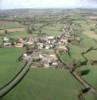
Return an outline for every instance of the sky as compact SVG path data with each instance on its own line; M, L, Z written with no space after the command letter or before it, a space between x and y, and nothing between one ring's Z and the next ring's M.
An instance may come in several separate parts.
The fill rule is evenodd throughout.
M25 8L97 8L97 0L0 0L0 9L10 9Z

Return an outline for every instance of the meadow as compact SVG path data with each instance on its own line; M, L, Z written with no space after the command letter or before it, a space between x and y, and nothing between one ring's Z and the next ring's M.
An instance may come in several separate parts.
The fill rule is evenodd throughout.
M55 69L57 70L51 69L36 69L30 68L30 70L23 80L8 94L4 97L3 96L2 100L19 100L23 99L24 100L28 100L26 99L32 100L32 97L35 100L61 100L59 99L64 100L65 97L66 99L67 100L78 100L78 95L80 92L82 86L73 78L67 70ZM1 54L0 61L0 87L1 87L9 81L21 68L23 64L16 61L18 57L23 50L21 49L13 48L9 48L7 49L0 49L0 56ZM96 67L94 67L90 73L86 76L84 78L89 82L95 86L96 84L94 80L96 77ZM86 100L94 100L97 98L93 96L95 95L87 94L85 96ZM91 67L83 66L82 69L83 71L83 68L89 68ZM95 73L93 75L93 73L95 69ZM74 49L73 46L72 49ZM75 53L77 54L79 53ZM75 55L77 56L79 55Z
M28 99L29 100L35 99L33 100L61 100L59 99L64 100L66 98L68 100L77 100L77 96L79 92L80 88L80 86L77 82L67 71L61 70L45 69L30 69L30 71L27 75L17 87L16 85L16 88L12 90L9 94L4 97L3 100L18 100L16 99L21 100L21 99L26 100ZM72 86L71 84L72 82Z
M19 28L25 27L17 22L9 21L0 21L0 30L3 29L8 29L17 28L21 27Z
M23 49L13 48L0 48L0 87L1 87L13 78L18 71L22 68L23 64L22 62L18 62L18 58L21 54L23 51Z
M27 75L18 86L17 86L7 95L1 100L19 100L23 99L24 100L28 100L26 99L32 100L32 97L35 100L47 100L51 99L51 100L55 99L56 100L60 100L58 99L64 100L64 98L67 98L67 100L72 100L72 97L75 100L77 100L77 96L79 92L80 88L80 86L76 80L68 73L68 71L57 69L59 70L49 69L32 69L32 67ZM21 54L22 51L23 53L23 49L13 48L1 48L0 51L0 87L2 87L4 85L13 78L18 71L22 68L23 64L22 62L18 62L17 60L18 58ZM72 82L72 86L71 84Z

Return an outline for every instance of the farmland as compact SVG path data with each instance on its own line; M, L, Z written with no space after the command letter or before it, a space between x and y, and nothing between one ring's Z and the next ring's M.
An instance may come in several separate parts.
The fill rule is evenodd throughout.
M5 49L1 48L0 51L0 76L3 76L1 77L0 78L0 87L3 87L1 86L5 84L9 81L11 80L9 79L12 79L16 73L20 70L23 64L20 62L21 63L17 62L18 57L22 54L20 53L24 51L21 49L13 48L9 49L11 48L8 49L4 48Z
M19 26L20 28L24 26L16 22L6 21L0 21L0 30L3 29L18 28Z
M40 100L44 99L48 100L49 99L54 99L58 100L60 99L64 100L65 96L68 100L72 100L72 97L75 100L77 100L77 97L81 86L79 84L69 73L68 75L68 72L63 70L45 69L30 69L30 72L28 74L20 84L6 96L2 99L7 100L9 100L10 97L10 100L16 99L20 100L22 99L21 95L25 97L24 100L34 98L35 100L39 99ZM3 48L0 52L2 55L3 53L5 54L4 59L6 59L6 61L4 60L5 63L4 64L2 60L2 65L1 69L2 71L0 73L2 77L0 79L2 83L0 83L1 86L7 82L15 75L15 72L16 74L21 67L19 62L17 65L16 60L19 55L18 52L23 51L19 49L12 49L12 48L8 50L4 49ZM11 55L10 60L9 57L10 53ZM13 59L12 55L16 57ZM17 92L19 91L23 91L21 93ZM5 70L6 67L8 67L8 70L7 69ZM92 100L94 97L91 96ZM18 53L14 53L14 51L16 52ZM4 75L6 72L6 76ZM2 68L3 66L4 68L4 69ZM9 69L11 71L8 71ZM72 82L72 86L71 84ZM27 94L28 93L30 94Z
M73 79L74 78L70 76L67 71L61 70L56 70L48 69L50 70L42 69L30 69L30 71L29 73L21 83L12 91L8 95L3 98L5 100L9 100L10 97L10 100L16 99L21 100L21 95L25 97L24 100L28 99L31 100L31 98L34 98L34 100L40 99L38 100L47 99L45 100L51 99L55 99L57 100L62 99L64 100L64 97L66 97L70 100L72 100L72 97L73 96L74 99L77 100L78 90L79 92L80 86L77 82L77 81ZM16 61L20 55L23 50L21 49L13 48L10 48L6 49L0 49L0 66L0 76L4 76L2 77L0 77L0 87L1 87L5 84L11 79L13 78L16 73L20 70L23 64ZM21 91L22 94L21 94L17 91ZM78 89L76 91L76 87L77 85ZM73 82L72 86L71 86L71 82ZM69 95L73 95L70 97ZM32 89L29 88L31 87ZM5 74L6 72L6 76ZM70 84L68 84L69 82ZM64 86L64 90L63 88ZM72 92L71 90L72 88ZM59 95L60 93L60 97ZM68 85L68 88L67 86ZM15 96L12 96L13 95Z
M77 97L76 97L78 93L79 88L80 89L79 85L76 81L76 80L72 79L74 78L70 76L67 71L58 70L54 70L50 69L49 70L41 69L30 69L30 71L23 81L12 91L11 90L10 94L4 97L4 100L9 100L8 98L10 98L10 100L12 100L18 98L16 99L21 100L23 95L24 99L23 97L24 100L28 99L31 100L32 97L35 100L41 100L45 99L47 100L51 99L52 100L54 99L59 100L59 99L64 100L65 96L68 100L72 100L72 97L75 100L77 100ZM20 93L18 93L18 91L23 91ZM73 82L72 86L71 87L71 82ZM76 91L76 87L78 88ZM15 96L12 96L13 95Z
M61 51L60 53L60 57L63 62L70 66L74 64L78 67L74 70L80 75L82 71L88 70L88 75L84 75L80 76L84 79L95 88L97 88L96 84L97 84L96 78L97 70L97 20L95 16L97 16L97 13L93 10L88 11L87 8L84 12L84 10L77 9L79 10L31 10L29 11L24 10L25 14L23 12L21 17L19 12L18 10L16 14L12 11L10 11L10 15L4 18L0 17L0 44L3 44L4 41L2 39L3 37L12 38L15 40L19 38L23 38L28 39L33 36L40 37L50 36L59 37L63 34L63 33L66 35L70 34L66 38L70 39L70 41L66 47L68 47L69 52L65 52ZM51 68L46 69L41 66L43 68L33 68L31 67L28 73L20 83L12 90L5 96L1 99L4 100L56 100L64 100L66 97L66 100L78 100L78 96L80 92L84 88L72 75L67 69L61 69L59 64L58 68ZM10 47L6 48L0 48L0 88L8 82L17 74L24 64L22 61L18 61L19 56L24 52L26 47L24 48L18 48ZM92 94L93 93L89 92L85 94L84 95L85 100L96 100L97 96ZM44 53L49 54L50 50L46 50L42 49L43 50L39 50L39 53L44 54ZM85 56L88 60L85 64L80 66L81 62L84 62L85 59L82 54L86 55ZM46 45L49 42L47 40L47 43L43 43ZM28 11L30 12L31 11L31 14L28 14ZM35 52L36 48L35 48L33 52ZM39 55L37 51L36 53L38 55ZM37 44L37 41L34 42ZM92 14L92 18L90 17ZM6 10L5 13L7 13ZM31 39L34 40L34 38ZM33 63L32 66L34 66ZM91 50L94 49L96 50Z

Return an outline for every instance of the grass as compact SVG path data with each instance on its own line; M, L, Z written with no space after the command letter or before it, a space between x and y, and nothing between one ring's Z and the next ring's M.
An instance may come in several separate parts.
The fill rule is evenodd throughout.
M77 97L78 93L80 89L80 86L74 78L66 71L62 70L44 69L30 69L30 71L27 75L18 86L14 89L7 95L2 99L5 100L33 100L31 99L36 100L64 100L66 97L66 100L78 100ZM72 82L72 86L71 84Z
M90 69L90 73L82 78L86 79L84 80L86 80L95 87L97 88L97 84L96 86L97 82L96 78L97 72L97 64L93 66L89 64L85 66L83 66L78 70ZM97 48L97 46L96 42L92 39L88 37L85 36L83 39L81 44L83 48L84 47L86 49L92 46L95 48ZM89 61L93 60L97 60L97 50L94 50L90 52L85 55L88 59Z
M48 35L58 36L58 35L62 34L62 32L63 24L56 23L58 24L53 24L47 25L42 28L41 27L41 32L44 33L46 33ZM29 37L31 34L27 33L26 30L25 31L19 32L9 32L6 36L14 38L25 37ZM32 31L32 36L34 34L40 34L40 28L42 25L46 25L43 23L36 23L35 25L34 23L35 31ZM14 27L14 23L12 28L13 30ZM1 34L2 36L5 34ZM9 28L12 26L8 25L11 26L7 28ZM18 27L19 27L19 26L18 25ZM6 27L5 26L5 28L6 28Z
M69 44L70 50L70 56L66 53L62 52L64 53L60 54L61 60L62 58L64 62L68 64L72 64L73 61L80 62L78 61L83 61L83 59L81 55L81 52L84 51L85 48L82 48L79 46L71 44Z
M35 100L64 100L65 97L68 100L77 100L77 96L80 89L80 85L79 84L67 71L63 70L43 69L30 69L30 71L27 75L15 89L14 89L7 95L3 98L1 99L4 100L28 100L26 99L30 100L34 99ZM16 61L16 60L23 50L22 49L14 48L4 48L0 49L0 82L0 87L1 87L9 81L20 69L22 64L17 62ZM72 86L71 84L72 82Z
M23 49L15 48L0 48L0 87L1 87L14 77L15 74L21 69L22 65L22 63L21 62L17 62L18 57L20 56L22 51L23 51Z
M82 33L88 37L93 38L91 39L96 39L97 41L97 33L96 35L95 31L91 31L91 27L92 28L96 29L95 24L96 23L92 22L87 23L87 21L81 21L79 22L82 27L83 31Z
M72 62L75 58L76 62L79 61L83 60L82 55L81 57L81 52L86 50L90 47L93 46L95 49L97 46L96 42L92 39L83 35L81 36L82 38L82 40L80 44L78 45L72 44L72 43L69 45L71 54L71 56L67 56L69 55L67 53L63 53L62 52L61 57L65 63L72 63ZM93 66L92 65L88 63L88 65L80 67L80 68L77 69L80 70L90 69L90 71L88 75L82 77L84 78L84 79L96 88L97 88L97 82L96 78L97 74L97 64ZM89 61L93 60L97 60L97 50L94 50L90 52L85 55L88 59ZM92 100L96 100L94 99L89 99ZM94 96L89 97L91 98ZM85 97L88 98L88 96Z
M43 28L42 27L42 32L47 34L50 35L58 36L59 35L63 32L62 31L64 25L60 24L54 24L52 25L48 25Z
M62 31L64 25L63 24L55 23L57 24L53 23L52 25L52 23L47 25L44 23L37 23L35 24L34 25L35 31L32 32L35 34L39 34L40 32L39 31L41 30L42 33L46 33L48 35L58 36L59 35L63 32ZM42 28L40 28L40 27L41 27Z
M94 87L97 88L97 80L96 75L97 77L97 66L92 66L88 64L87 66L84 66L79 69L81 70L90 69L90 71L88 75L83 76L84 79L88 82Z
M90 47L95 47L96 48L97 47L96 43L92 38L88 37L87 36L82 34L81 37L82 39L80 45L82 48L86 48L86 49Z
M92 95L94 94L88 93L85 95L85 100L97 100L97 96Z
M23 32L17 32L9 33L8 36L12 38L17 38L24 37L28 37L30 35L25 31Z
M22 25L17 22L12 22L4 21L0 21L0 29L9 29L12 28L10 29L15 28L23 27L23 25Z
M83 33L91 38L96 39L97 41L97 34L92 31L86 31Z
M20 84L15 87L12 91L3 98L1 99L4 100L78 100L77 95L78 97L79 91L81 89L81 85L71 76L67 70L62 70L56 69L58 70L50 69L30 69L29 73L25 77L20 83ZM69 44L71 55L69 57L67 53L62 53L61 56L64 62L68 63L72 63L73 60L79 61L83 59L81 55L81 52L87 50L89 47L94 46L92 47L97 47L97 45L95 41L92 39L97 39L97 35L92 31L89 29L94 28L94 24L92 23L88 23L83 20L79 20L81 19L79 15L74 15L76 16L72 16L75 20L78 19L75 23L79 23L83 29L83 31L80 35L81 39L81 41L79 44L75 42L73 42ZM16 62L16 60L19 56L23 50L22 49L12 48L3 49L0 49L0 87L4 85L7 82L19 71L22 66L22 63ZM85 66L83 66L77 70L79 70L90 69L90 73L88 75L84 76L83 77L83 78L95 87L97 88L97 82L96 77L97 73L97 69L96 65L94 66L92 66L89 64ZM45 34L57 36L62 33L61 29L62 29L64 25L62 24L56 23L56 25L54 21L54 24L49 24L41 29L42 33L47 33ZM22 26L17 23L4 23L3 21L3 24L0 24L0 29L13 28L21 27ZM7 36L15 38L29 36L27 32L16 32L12 33L8 33L10 34ZM92 60L97 59L97 51L93 51L86 55L90 61L92 58ZM39 30L40 28L44 23L42 22L40 23L36 23L34 26L36 30L32 33L39 34ZM97 100L97 97L96 97L90 93L85 95L85 99L88 100ZM45 17L44 15L44 17L43 20Z

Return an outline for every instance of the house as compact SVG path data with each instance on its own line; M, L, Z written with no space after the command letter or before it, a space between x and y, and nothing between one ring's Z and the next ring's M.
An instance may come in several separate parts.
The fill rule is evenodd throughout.
M42 63L43 63L45 69L46 68L54 67L58 66L58 60L55 54L47 54L43 55L40 55Z
M50 54L49 57L52 61L56 61L57 60L57 56L54 54Z
M52 40L56 37L52 36L48 36L47 38L48 40Z
M58 66L58 62L56 62L58 61L54 62L53 61L52 66Z
M43 49L44 45L43 43L37 43L38 49Z
M8 37L4 37L3 40L3 42L9 42L9 38Z
M59 41L66 46L68 45L68 39L67 38L63 38Z
M50 49L50 45L45 45L45 49L48 49L46 50Z
M3 45L5 47L11 47L11 43L9 42L4 42Z
M29 61L31 59L31 55L27 55L27 53L24 53L23 56L23 60L25 61Z
M20 39L17 39L15 46L16 47L22 48L24 46L24 42L25 42L23 38L18 38Z
M62 50L66 52L68 51L67 47L63 45L61 45L57 46L57 48L58 50Z
M3 46L6 47L11 47L11 43L8 37L4 37L3 40Z
M26 45L30 45L34 44L34 40L31 36L30 38L28 38L25 42Z

